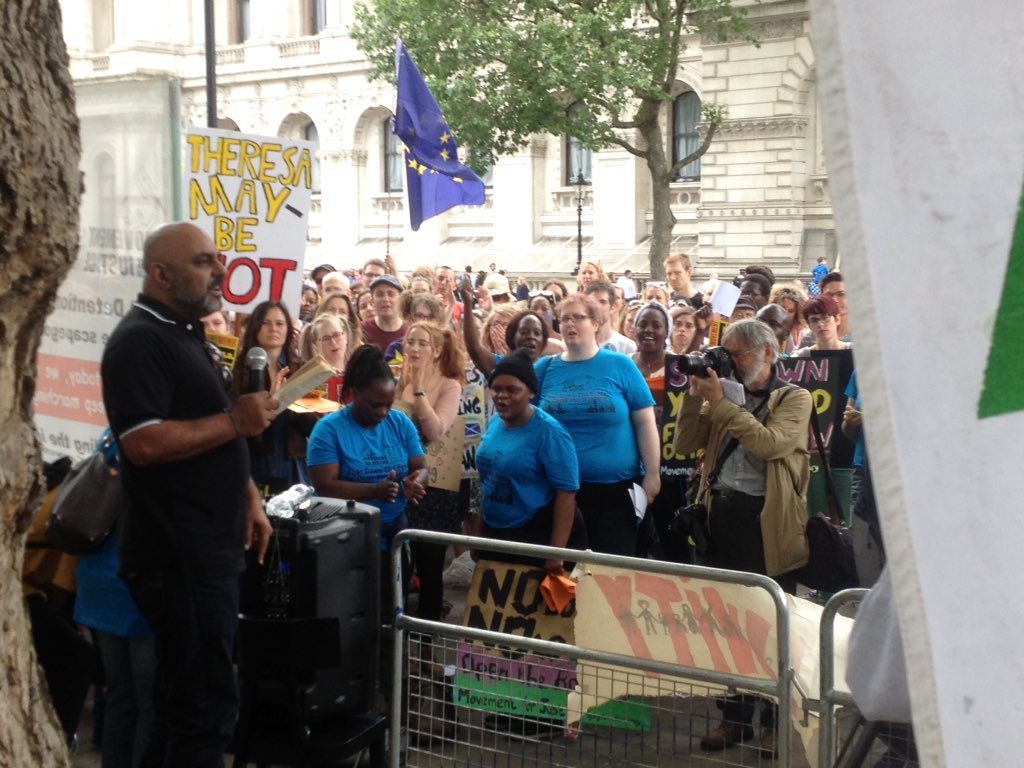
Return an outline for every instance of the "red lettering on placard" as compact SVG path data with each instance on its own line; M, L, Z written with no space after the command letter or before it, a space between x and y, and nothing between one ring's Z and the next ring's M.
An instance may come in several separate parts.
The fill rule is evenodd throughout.
M716 671L725 672L732 671L715 637L714 620L710 621L706 615L700 597L695 590L686 590L686 596L694 613L698 618L701 633L707 645L710 654L713 667Z
M767 658L767 643L769 634L774 625L774 621L770 621L752 610L747 610L745 616L746 632L755 658L769 676L773 679L777 679L778 671L769 662Z
M246 304L250 302L258 295L261 285L261 272L255 261L247 257L235 257L227 267L222 289L225 297L229 302L239 304ZM251 283L249 289L243 293L234 293L231 286L235 271L241 267L249 270Z
M725 605L718 590L713 588L705 588L703 591L704 597L720 627L721 631L725 636L732 656L736 671L741 674L748 675L755 673L756 669L752 653L748 643L739 625L737 608L734 604Z
M270 282L270 301L280 301L283 293L285 280L289 272L296 270L298 265L295 260L291 260L276 258L262 258L259 263L262 269L268 269L271 271Z
M632 611L632 599L633 591L630 576L618 576L613 578L602 574L594 574L593 578L605 597L612 611L613 615L617 618L635 656L641 658L648 659L652 658L651 652L642 634L637 620Z
M661 615L666 619L676 615L672 603L680 602L682 597L678 588L673 579L661 577L646 573L638 572L635 577L635 584L637 591L651 597L657 602ZM687 634L683 628L673 623L668 623L668 628L678 662L682 666L695 667L695 662L687 640Z

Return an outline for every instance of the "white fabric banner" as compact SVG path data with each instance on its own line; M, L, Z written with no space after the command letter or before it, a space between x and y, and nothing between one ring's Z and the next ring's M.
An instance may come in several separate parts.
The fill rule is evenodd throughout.
M1018 609L1022 535L1015 524L1022 509L1018 468L1024 463L1024 391L1021 381L1024 292L1012 288L1021 282L1022 245L1013 246L1024 183L1024 12L1019 0L994 0L983 4L928 0L811 0L819 95L824 113L826 157L852 321L856 362L870 459L898 605L908 665L917 741L924 765L981 766L1013 764L1024 746L1020 715L1024 701L1023 612Z

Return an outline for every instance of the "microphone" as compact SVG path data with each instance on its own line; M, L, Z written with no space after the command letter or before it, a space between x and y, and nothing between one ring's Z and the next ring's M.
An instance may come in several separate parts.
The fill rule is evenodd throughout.
M257 346L250 349L246 356L246 364L249 370L249 392L256 392L263 391L266 389L264 376L268 363L268 356L266 351L262 348Z

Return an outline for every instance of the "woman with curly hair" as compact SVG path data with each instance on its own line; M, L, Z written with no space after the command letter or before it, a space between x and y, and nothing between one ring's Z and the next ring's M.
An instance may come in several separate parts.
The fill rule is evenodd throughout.
M609 282L600 263L589 261L582 261L580 264L577 279L578 288L577 289L579 293L585 293L588 286L595 281Z
M807 330L803 309L805 303L808 299L807 293L798 284L776 284L770 292L769 303L778 304L784 308L792 320L791 330L782 353L790 355L799 347L801 339Z

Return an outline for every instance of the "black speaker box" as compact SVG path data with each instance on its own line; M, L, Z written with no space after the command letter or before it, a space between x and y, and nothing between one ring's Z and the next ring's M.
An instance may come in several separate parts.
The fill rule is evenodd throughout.
M240 648L240 664L247 658L271 659L275 653L290 656L281 658L280 669L303 669L301 655L330 660L324 664L312 664L298 675L297 691L273 691L273 670L260 671L260 699L271 701L281 695L297 703L304 720L311 722L334 715L367 712L373 704L377 681L381 626L380 607L380 521L378 509L352 501L313 497L292 519L271 518L274 534L261 567L250 552L242 581L241 606L243 619L253 619L240 641L251 645L263 643L282 647ZM319 627L315 637L303 631L309 626ZM293 643L282 638L297 638Z

